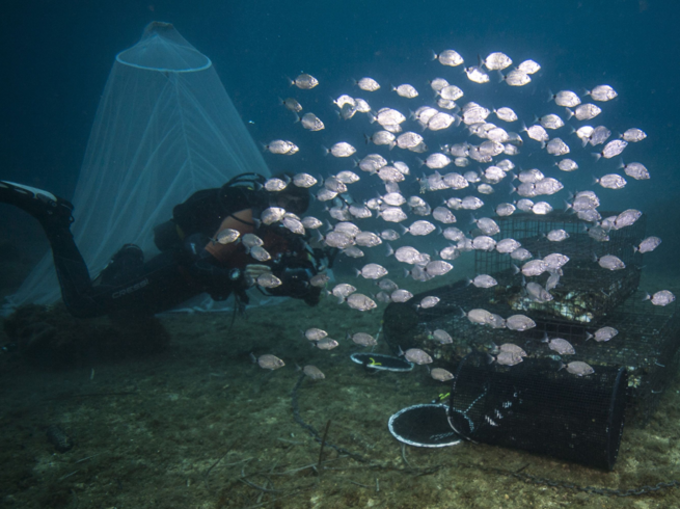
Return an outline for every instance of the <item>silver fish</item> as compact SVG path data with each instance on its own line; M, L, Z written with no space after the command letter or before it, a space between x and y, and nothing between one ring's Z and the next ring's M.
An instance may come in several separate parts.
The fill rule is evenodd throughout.
M284 190L289 183L279 178L269 178L264 184L264 188L268 191L272 192L276 192Z
M387 275L388 271L385 268L378 264L373 263L369 263L362 268L358 273L362 276L367 279L374 279L376 280Z
M454 67L461 65L464 61L460 54L454 50L449 49L443 51L439 54L435 54L434 57L436 59L443 65Z
M384 240L392 241L396 240L400 238L400 234L394 230L392 229L385 229L387 230L383 230L380 234L380 237Z
M357 85L360 89L365 91L372 92L376 91L380 89L379 83L375 80L369 77L364 77L357 81Z
M513 252L521 247L521 243L511 238L509 238L500 240L497 244L496 247L497 252L504 254L509 254Z
M322 221L315 217L311 216L307 216L301 219L301 221L304 227L308 229L317 229L323 225Z
M512 59L504 53L500 52L496 52L489 54L483 62L484 66L489 70L502 70L508 68L512 63Z
M506 351L501 351L494 359L497 364L511 367L520 363L523 361L522 356L516 354L512 352Z
M305 235L306 230L303 224L300 220L295 217L291 217L290 215L286 215L281 222L284 227L293 233L300 235Z
M532 276L539 276L548 270L546 263L541 259L536 260L532 260L524 264L521 269L522 274L527 277Z
M399 303L403 303L409 300L413 297L413 294L407 290L403 289L399 289L394 291L390 294L391 301Z
M421 349L412 348L405 351L404 354L405 359L415 364L419 365L423 365L432 363L433 361L432 357Z
M332 295L333 295L339 299L342 303L346 298L357 290L356 287L346 283L340 283L334 287L331 291Z
M271 259L271 255L261 246L255 246L250 249L249 253L251 257L258 261L263 262L267 261Z
M284 155L293 155L299 151L299 147L290 141L284 140L274 140L265 146L266 150L273 154Z
M496 207L495 211L498 216L505 217L512 215L515 212L516 208L513 204L509 203L501 203Z
M330 337L326 337L318 341L315 345L318 349L325 350L330 350L335 348L340 345L339 344L336 340Z
M455 246L449 246L439 251L439 256L444 260L454 260L461 255L461 251Z
M570 148L564 141L559 138L554 138L549 141L546 146L546 151L550 154L555 156L559 156L564 155L570 152Z
M618 330L610 326L606 326L599 329L593 334L587 333L586 339L593 339L598 342L606 342L610 340L618 334Z
M216 242L225 245L236 241L240 237L240 232L236 230L230 228L226 228L220 231L219 231L214 240Z
M598 264L603 268L610 270L620 270L625 268L625 263L619 258L613 255L604 255L598 259Z
M418 220L411 224L411 227L405 228L405 232L407 232L414 236L424 236L429 234L437 228L433 224L428 221L424 220Z
M523 130L525 130L528 136L532 139L539 142L546 142L549 138L548 134L542 126L538 125L533 125Z
M379 154L370 154L365 157L359 162L359 168L363 171L370 173L375 173L380 169L388 164L387 160Z
M402 97L411 99L416 97L419 95L416 89L412 85L408 84L403 84L393 88L393 92L394 90L398 95Z
M589 120L595 117L600 114L602 110L597 106L591 103L585 103L587 104L582 104L575 108L575 109L572 113L570 109L568 114L575 116L577 120L581 121L585 120Z
M516 68L521 72L527 74L534 74L540 70L541 68L540 64L530 59L529 59L520 63Z
M377 345L377 340L371 335L367 333L362 332L358 332L351 335L352 341L356 344L364 347L375 346Z
M413 264L420 263L418 262L422 259L421 254L418 250L410 246L400 246L394 253L396 259L402 263Z
M290 84L296 86L301 89L305 90L309 90L314 88L319 84L318 80L314 77L308 74L303 73L298 76L295 80L291 80Z
M429 82L430 85L433 91L438 92L445 87L449 85L449 83L446 79L442 78L435 78Z
M441 344L449 344L453 343L453 339L450 334L442 329L436 329L432 334L432 338Z
M564 126L564 122L558 115L554 114L549 114L544 116L543 116L538 119L539 123L546 129L556 129L560 128Z
M652 304L658 306L665 306L675 301L675 295L671 292L667 290L662 290L653 294L650 298Z
M451 224L457 222L456 216L447 208L441 206L434 209L432 213L434 219L444 224Z
M433 153L426 159L424 163L428 168L433 169L440 169L445 167L451 163L451 159L444 154L440 153Z
M371 299L365 295L358 293L354 293L347 298L347 304L352 308L361 311L367 311L373 309L377 307L376 303Z
M320 369L313 365L306 365L303 369L303 373L311 379L314 380L320 380L325 379L325 375Z
M587 94L591 96L592 99L597 101L604 102L614 99L618 96L617 92L609 85L601 85L594 87L591 91L587 91Z
M356 244L360 246L367 247L374 247L383 243L379 236L372 232L361 232L355 236L355 240Z
M559 106L570 108L575 107L581 104L581 100L578 95L571 91L565 90L566 91L561 91L554 95L553 98L556 104Z
M399 170L393 166L384 166L378 170L378 177L382 180L387 183L394 183L401 182L405 180L404 173Z
M609 159L614 157L620 155L628 144L626 141L618 139L619 140L613 140L607 143L603 149L598 155L605 158L605 159Z
M623 168L626 175L637 180L646 180L650 178L650 175L647 169L643 164L637 162L633 162L620 166Z
M596 180L597 183L604 188L611 189L620 189L624 188L627 182L624 178L617 174L607 174Z
M597 126L592 132L589 137L588 142L593 146L604 143L608 139L611 134L610 130L604 126Z
M569 257L563 254L559 253L551 253L543 258L543 262L546 264L547 270L551 271L555 271L560 269L569 261Z
M423 144L423 137L416 133L409 131L398 136L396 140L398 147L404 149L412 150L418 147Z
M435 306L439 303L441 299L439 297L433 296L425 296L420 302L418 306L419 307L423 309L426 309L431 308Z
M515 260L519 261L523 261L529 259L533 256L527 249L520 247L510 253L510 257Z
M287 99L281 101L282 106L283 105L289 110L295 113L300 112L303 108L299 102L296 99L292 98L285 98Z
M256 282L258 286L265 288L275 288L282 285L282 281L277 277L268 271L267 273L262 274L257 278Z
M448 371L442 368L433 368L430 372L431 377L435 380L439 381L444 382L448 381L454 378L454 375Z
M624 227L629 226L633 224L642 216L642 212L638 210L634 209L627 209L621 213L616 217L614 225L616 229L620 229Z
M398 207L387 207L378 214L383 220L390 222L400 222L406 220L408 217L402 209Z
M518 119L517 115L511 108L507 107L503 107L493 110L497 117L501 120L508 123L517 121Z
M453 115L443 112L438 112L427 122L426 128L432 131L438 131L443 130L449 128L452 124L458 125L461 119L457 115Z
M274 370L285 366L284 361L277 357L271 354L265 354L257 357L257 362L260 367L264 369Z
M304 333L305 337L310 341L318 341L328 336L328 333L322 329L313 327L308 329Z
M305 188L309 188L317 184L318 180L310 174L306 173L297 173L293 178L293 184L298 187Z
M349 257L354 258L360 258L365 256L365 253L359 248L355 246L349 246L341 251L343 254Z
M527 74L517 69L510 71L507 75L503 76L503 80L510 86L523 86L531 82L531 77Z
M568 238L569 238L569 234L563 229L554 229L556 230L551 230L547 235L548 240L552 241L553 242L559 242L563 241Z
M348 247L354 243L354 241L352 237L346 233L336 231L332 231L327 234L324 240L326 245L330 247L335 247L341 249Z
M621 136L622 139L628 142L637 142L642 140L646 138L647 136L645 132L636 128L632 128L625 131Z
M553 300L553 296L544 288L540 284L533 282L528 282L525 287L526 290L529 297L532 301L540 303L544 303L549 302Z
M331 147L329 151L333 156L340 158L344 158L353 155L356 151L355 147L350 144L346 142L338 142Z
M390 149L396 145L396 136L392 133L385 130L381 130L374 133L367 139L376 145L389 146Z
M452 270L453 266L445 261L441 260L430 261L425 267L424 270L428 275L433 276L440 276L445 274Z
M571 159L566 158L561 160L557 163L559 169L565 172L569 172L574 171L578 169L578 164L574 161Z
M477 219L473 219L477 227L483 233L488 236L492 236L498 234L500 231L498 224L492 219L484 217Z
M301 118L301 123L304 128L310 131L314 132L319 131L325 129L324 123L314 113L308 112Z
M469 80L476 83L481 84L488 83L490 79L488 74L482 70L480 66L473 66L465 68L465 72Z
M481 274L472 279L468 282L472 284L478 288L490 288L496 286L499 282L491 276L487 274Z
M477 250L486 251L490 251L496 248L496 241L490 237L483 235L479 235L472 240L472 249Z
M546 336L543 342L548 343L548 347L560 355L572 355L576 353L572 345L566 340L562 338L556 338L550 339Z
M662 241L659 237L651 236L644 239L639 245L633 248L635 252L646 253L652 251L658 247Z
M519 331L523 331L527 330L536 326L536 323L530 318L524 315L518 314L510 316L506 320L506 327L509 329Z
M584 362L580 361L574 361L566 364L566 370L570 373L580 377L589 375L594 373L596 371L590 365Z
M381 108L374 117L374 121L376 121L384 127L389 125L390 126L398 125L404 122L406 118L403 114L398 111L394 109L388 108Z
M327 274L323 273L319 273L314 276L310 279L310 285L316 287L324 287L329 280L330 282L330 278Z

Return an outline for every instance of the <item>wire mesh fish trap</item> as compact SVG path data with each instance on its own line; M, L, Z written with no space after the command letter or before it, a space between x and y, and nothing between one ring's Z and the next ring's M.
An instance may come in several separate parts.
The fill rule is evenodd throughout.
M589 377L575 377L555 367L556 361L549 359L530 359L519 365L511 367L489 364L482 354L474 353L465 357L458 366L452 387L448 415L449 425L461 436L473 441L520 449L607 470L612 470L617 457L624 423L627 377L625 368L601 367Z
M549 359L555 363L544 365L546 372L536 374L550 379L559 368L560 362L568 363L574 360L584 361L595 368L596 373L602 368L627 368L631 399L628 419L633 425L642 426L647 423L658 406L662 394L671 381L677 369L680 328L680 312L676 303L662 308L643 300L643 292L636 292L623 304L613 309L597 323L582 323L529 314L536 321L536 327L521 332L472 323L463 312L475 308L482 308L505 318L516 313L508 303L506 290L499 286L488 289L480 289L461 281L419 294L406 303L391 303L385 310L383 322L384 337L392 349L422 348L434 359L433 367L440 367L454 373L464 356L478 351L489 358L496 352L499 345L510 343L520 346L528 354L524 361L535 359ZM564 338L573 345L577 354L559 356L543 341L547 338ZM597 342L589 338L602 324L618 329L618 334L607 342ZM435 307L426 309L417 307L417 302L426 295L438 296L441 300ZM452 337L453 343L441 344L432 333L438 329L446 331ZM508 368L515 369L524 363Z
M515 239L537 259L553 253L560 253L570 258L564 267L557 286L549 291L553 298L546 302L538 301L522 290L524 281L532 280L545 288L551 275L548 271L537 277L526 277L514 267L521 267L523 263L496 251L475 251L475 269L477 273L493 275L508 291L510 307L517 312L531 312L532 316L545 316L553 319L586 323L594 323L612 309L623 302L638 288L642 256L632 248L644 238L646 219L644 215L631 225L620 229L598 230L597 236L592 230L598 227L580 220L576 215L562 212L553 213L547 215L519 214L495 219L501 230L502 238ZM596 262L604 255L614 255L624 262L625 268L618 270L606 270ZM550 241L547 236L550 231L563 229L570 236L561 242ZM608 241L597 241L602 235L607 235ZM603 216L614 215L603 212Z

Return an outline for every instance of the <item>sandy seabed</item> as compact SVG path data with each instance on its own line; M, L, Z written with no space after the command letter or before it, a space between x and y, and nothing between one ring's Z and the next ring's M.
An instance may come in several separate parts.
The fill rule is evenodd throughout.
M467 442L437 450L403 446L388 433L387 418L404 407L433 400L447 387L431 379L423 366L408 373L373 373L350 361L349 355L359 348L344 336L349 332L364 331L375 334L379 330L384 306L363 314L326 298L314 309L292 299L275 306L254 308L232 324L230 313L165 314L159 320L172 339L161 353L62 369L45 369L26 363L17 353L0 356L2 407L0 418L0 506L23 508L246 508L250 507L311 508L379 507L384 508L550 508L554 507L645 508L680 507L680 490L673 487L626 498L528 482L514 472L576 485L625 490L680 478L680 384L676 381L668 388L654 417L644 429L626 427L614 472L605 472L520 451ZM305 378L296 394L300 417L321 435L328 428L324 449L293 417L291 393L305 364L315 364L327 377L317 383ZM312 326L323 328L340 341L340 347L325 352L311 346L300 331ZM56 423L73 441L72 449L59 453L46 437L46 429ZM269 373L251 362L250 354L277 354L287 366ZM678 293L666 274L646 273L641 288L662 286ZM387 353L384 343L375 350Z

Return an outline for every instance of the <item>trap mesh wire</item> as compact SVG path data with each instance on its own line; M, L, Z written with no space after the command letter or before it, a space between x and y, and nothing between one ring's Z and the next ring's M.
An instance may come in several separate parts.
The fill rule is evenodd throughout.
M609 232L609 242L598 242L588 235L587 224L568 214L556 213L543 216L520 214L496 219L505 238L515 238L537 258L557 251L569 257L558 287L552 290L553 300L542 303L532 301L523 290L523 277L511 266L516 262L507 255L495 252L475 252L476 272L494 275L499 284L493 288L481 289L462 281L417 295L407 303L390 303L384 314L384 338L393 349L422 348L434 358L433 367L441 367L455 373L467 355L477 352L485 358L488 368L465 380L456 379L455 392L469 395L470 403L483 392L484 384L516 373L531 377L535 399L561 402L565 408L572 408L574 418L585 429L593 418L599 423L606 421L604 417L577 410L590 408L590 402L603 400L603 376L617 402L615 412L623 426L623 402L628 397L626 420L643 427L651 417L678 366L678 336L680 332L680 317L675 303L665 307L653 306L638 289L643 256L632 249L645 237L644 216L631 226ZM517 439L502 440L495 434L477 436L478 440L547 453L559 457L610 469L617 451L612 442L617 437L598 435L600 456L593 459L573 457L561 452L562 443L555 450L543 445L536 448ZM519 313L526 314L536 322L536 327L522 332L471 323L463 313L474 308L481 308L504 317ZM490 355L504 342L521 346L528 353L523 362L512 367L489 364ZM564 338L573 345L577 354L559 356L542 340L547 336ZM548 405L526 405L525 411L534 411L536 420L560 421L562 413ZM558 367L574 360L584 361L594 367L595 375L578 377ZM615 254L625 263L626 269L610 271L599 266L595 259L605 254ZM605 324L620 331L611 341L598 343L587 337ZM551 229L565 229L570 237L561 243L550 242L545 236ZM453 343L442 345L431 335L438 328L452 335ZM428 294L442 299L435 307L425 309L417 305ZM571 380L578 391L565 391L559 387ZM502 398L484 397L494 405L505 403ZM525 279L545 284L546 276ZM532 436L542 443L539 433L525 437L529 443ZM455 405L464 408L465 401ZM617 382L611 382L615 372Z
M595 240L586 229L593 225L580 221L576 215L562 212L545 215L523 214L495 218L501 230L498 240L509 238L515 239L537 259L556 252L569 256L569 261L563 268L563 275L558 286L550 292L555 299L544 304L534 301L522 292L523 276L513 265L520 266L524 263L512 259L509 255L496 252L475 251L475 269L478 274L491 274L497 276L499 282L514 294L510 300L511 308L518 312L530 312L537 315L546 315L558 320L592 322L620 304L638 288L642 256L632 249L644 238L646 219L644 215L631 226L607 232L609 240L605 242ZM625 269L613 271L603 269L595 261L606 254L618 256L624 263ZM562 242L551 242L546 236L549 231L563 228L570 236ZM542 276L525 279L537 282L545 287L549 274L545 272ZM617 214L604 212L601 216L606 217Z
M615 463L623 430L626 386L626 368L600 367L589 377L576 377L556 367L557 362L550 359L531 359L511 368L488 363L484 355L478 352L466 356L457 369L451 393L448 421L452 428L464 438L489 444L517 448L610 471Z

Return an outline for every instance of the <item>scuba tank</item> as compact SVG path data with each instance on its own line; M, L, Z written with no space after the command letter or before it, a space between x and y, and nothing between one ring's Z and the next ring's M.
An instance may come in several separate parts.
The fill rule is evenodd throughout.
M252 208L258 211L268 206L268 198L265 193L260 192L266 180L264 176L254 173L244 173L233 178L220 188L214 188L197 191L184 202L174 207L172 219L154 227L154 241L159 250L165 251L182 245L186 237L199 233L211 238L219 228L223 220L230 215L239 211Z

